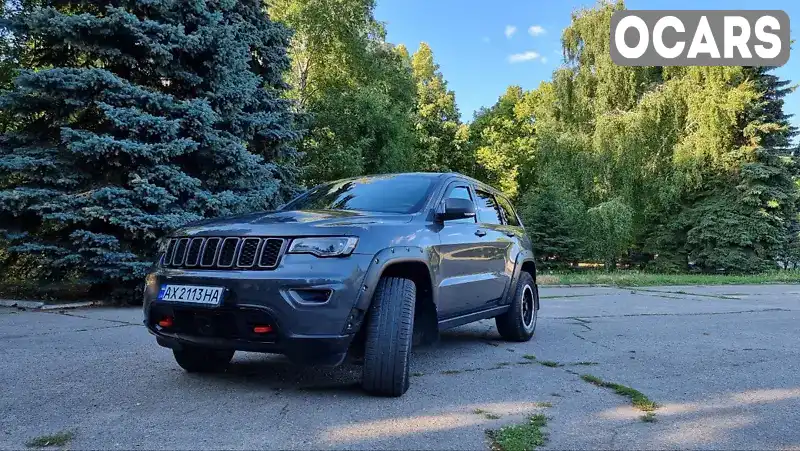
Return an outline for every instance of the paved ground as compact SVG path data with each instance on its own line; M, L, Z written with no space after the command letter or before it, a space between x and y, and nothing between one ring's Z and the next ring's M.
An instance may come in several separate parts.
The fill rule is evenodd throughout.
M550 418L547 428L550 438L547 448L637 449L641 448L800 449L800 286L677 287L628 290L607 288L546 289L535 340L521 345L501 342L490 320L447 332L439 345L414 352L412 389L401 399L369 398L358 390L358 368L299 369L280 357L238 353L229 373L213 376L188 375L176 366L169 351L158 347L141 325L139 309L101 309L71 310L67 314L0 310L0 448L20 448L31 438L64 430L75 430L72 448L152 449L157 448L210 448L487 449L484 430L522 421L525 415L543 411ZM638 389L660 404L656 423L644 423L624 398L580 380L583 372ZM526 354L563 363L563 367L549 368L522 358ZM494 421L472 412L476 407L501 416ZM573 365L581 361L599 363L591 366Z

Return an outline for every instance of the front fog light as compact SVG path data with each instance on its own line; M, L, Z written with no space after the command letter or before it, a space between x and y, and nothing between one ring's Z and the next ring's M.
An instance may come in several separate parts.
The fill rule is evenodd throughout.
M293 240L289 248L288 253L295 254L303 254L301 253L311 254L320 257L337 257L350 255L354 250L358 242L358 238L352 237L315 237L311 238L298 238Z

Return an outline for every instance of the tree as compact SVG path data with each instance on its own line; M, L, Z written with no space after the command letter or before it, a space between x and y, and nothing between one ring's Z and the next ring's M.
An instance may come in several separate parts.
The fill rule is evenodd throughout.
M533 244L535 256L542 266L546 268L555 268L568 266L585 256L584 245L584 231L586 220L586 209L579 197L560 186L553 184L533 189L521 197L519 213Z
M557 192L575 193L588 210L589 222L602 228L584 236L583 258L603 258L610 263L628 250L643 257L653 269L686 271L690 263L700 270L750 272L772 267L792 242L797 216L797 164L790 151L795 133L783 111L783 98L790 88L764 68L722 67L621 67L610 61L608 29L613 12L625 6L620 2L577 11L562 36L566 64L554 72L553 79L532 91L515 95L514 115L506 115L510 128L499 128L494 115L483 112L472 124L491 145L478 152L484 162L482 176L509 189L514 178L522 193L547 193L557 187ZM539 236L551 243L570 243L569 228L557 227L554 221L540 215L539 221L549 223L554 234ZM562 206L547 203L532 194L524 196L520 210L543 208L558 213ZM532 133L513 134L529 123ZM572 252L569 246L552 246L560 252ZM619 215L621 223L607 222L613 215Z
M305 180L310 184L368 173L399 172L410 169L411 150L413 146L412 111L414 104L414 88L410 68L399 49L395 49L385 41L385 31L373 16L374 0L276 0L271 6L276 18L294 30L291 48L292 64L286 80L294 87L288 96L297 100L301 112L306 113L310 131L300 146L304 154Z
M19 65L13 51L13 36L0 26L0 91L10 89L15 75ZM10 118L7 111L0 111L0 133L4 132L9 124ZM3 1L0 5L0 21L10 13L7 2Z
M617 260L624 252L630 248L632 237L632 226L633 210L618 197L588 209L587 214L587 223L591 230L586 232L588 254L604 261L606 271L615 270Z
M139 280L151 264L154 240L170 229L196 219L275 207L296 191L290 142L298 137L287 100L281 100L283 70L288 66L286 29L270 21L262 4L256 0L147 2L128 0L101 2L85 1L42 1L27 5L10 17L9 28L25 46L24 62L38 71L26 70L15 80L13 90L2 93L0 108L10 113L18 124L0 138L0 227L14 257L11 264L34 279L89 283L99 288Z
M429 45L423 42L411 58L411 64L416 85L416 112L415 125L417 144L415 163L418 170L434 172L459 171L467 172L472 166L472 159L465 140L469 131L461 124L453 90L447 90L447 84L434 59L433 53Z

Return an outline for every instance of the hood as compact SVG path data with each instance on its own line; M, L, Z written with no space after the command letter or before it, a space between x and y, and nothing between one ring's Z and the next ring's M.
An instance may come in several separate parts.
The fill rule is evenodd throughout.
M353 233L360 229L364 229L376 225L406 223L412 220L412 215L344 210L302 210L298 211L279 211L255 213L207 220L186 225L174 232L172 236L250 236L290 236L313 235L328 235L348 232Z

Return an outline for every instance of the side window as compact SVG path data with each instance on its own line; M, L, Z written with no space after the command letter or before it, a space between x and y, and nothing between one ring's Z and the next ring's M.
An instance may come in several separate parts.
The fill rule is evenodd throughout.
M466 186L456 186L452 188L446 198L454 198L472 200L469 190ZM476 218L465 218L463 219L448 221L448 223L470 223L474 224L476 222Z
M478 198L476 204L481 223L492 224L502 224L501 213L496 201L493 195L484 191L476 190L476 193Z
M507 199L501 196L496 196L496 200L497 199L501 208L507 224L513 226L521 226L511 204Z

